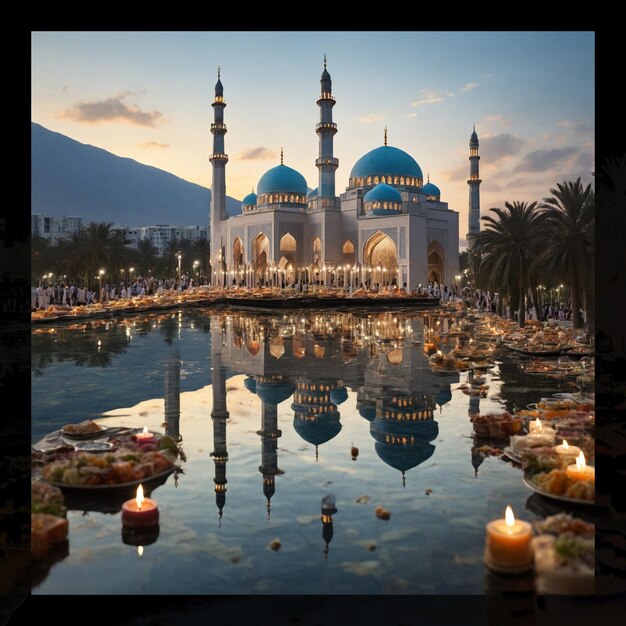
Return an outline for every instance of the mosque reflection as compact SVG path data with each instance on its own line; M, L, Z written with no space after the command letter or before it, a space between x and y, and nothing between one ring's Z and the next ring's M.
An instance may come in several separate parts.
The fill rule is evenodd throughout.
M277 406L292 397L293 428L302 439L314 447L316 461L323 452L323 445L338 435L342 428L340 407L348 399L348 389L356 394L356 405L360 417L368 421L375 451L383 462L399 471L404 486L406 472L423 463L433 455L438 434L437 409L452 399L450 384L459 382L459 372L433 372L423 348L424 322L422 318L385 313L375 314L333 313L302 316L262 316L231 313L211 316L211 339L213 402L211 415L213 423L216 505L221 519L226 501L227 482L226 469L228 458L226 433L229 417L226 386L227 375L234 372L246 375L245 388L261 400L261 462L262 488L269 518L271 511L271 500L276 490L276 477L281 475L278 456L281 431L278 427ZM332 531L334 503L321 506L327 554ZM166 388L176 390L176 384L168 378L180 373L173 360L166 373ZM177 404L166 397L166 409ZM175 422L166 415L168 427Z

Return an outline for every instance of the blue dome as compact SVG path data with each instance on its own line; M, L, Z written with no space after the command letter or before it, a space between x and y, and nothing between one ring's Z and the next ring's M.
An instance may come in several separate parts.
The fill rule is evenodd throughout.
M294 418L293 425L295 430L301 438L310 443L317 446L323 444L332 439L341 431L342 427L338 413L335 411L316 416L316 420L309 420Z
M441 197L441 192L439 188L435 185L429 182L423 186L423 190L426 195L429 196Z
M392 175L415 177L423 180L423 175L421 169L415 160L407 153L397 148L390 146L380 146L361 157L353 167L349 178L373 176Z
M440 390L436 397L436 404L442 406L448 402L452 399L452 394L449 386L441 390Z
M344 387L338 387L330 392L330 401L337 406L341 404L347 400L348 396L348 390Z
M261 400L268 404L277 405L284 401L292 395L294 391L294 386L292 383L285 381L278 381L268 382L256 381L256 393Z
M243 200L242 201L242 205L245 206L252 205L256 205L257 201L257 195L253 192L245 196Z
M279 192L296 193L306 196L307 194L308 186L303 176L295 170L283 164L281 164L267 171L261 178L257 186L257 192L259 195L269 193Z
M380 183L364 195L364 202L385 201L400 203L402 202L401 194L393 187L384 183Z
M362 406L359 410L359 415L367 420L371 422L375 419L376 415L376 410L374 405L368 405Z
M256 381L255 379L251 377L247 377L244 381L244 385L247 390L254 394L256 393Z

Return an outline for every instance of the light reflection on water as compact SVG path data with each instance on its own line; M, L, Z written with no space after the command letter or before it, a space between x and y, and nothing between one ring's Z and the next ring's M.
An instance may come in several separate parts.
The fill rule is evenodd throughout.
M484 592L483 525L510 505L529 520L534 514L523 509L530 493L521 483L521 472L496 456L485 459L472 448L469 398L457 389L467 373L433 373L422 348L424 325L435 327L432 314L294 313L266 316L196 310L56 328L54 334L39 328L33 338L33 441L68 422L108 413L97 421L108 425L147 426L181 439L188 460L175 488L173 477L153 492L162 513L158 538L138 560L136 548L122 543L120 515L70 510L70 555L55 565L36 593L340 593L480 593ZM487 374L488 398L471 400L472 410L491 411L536 400L547 388L529 390L515 363L504 362ZM390 520L378 519L374 511L379 505L390 511Z

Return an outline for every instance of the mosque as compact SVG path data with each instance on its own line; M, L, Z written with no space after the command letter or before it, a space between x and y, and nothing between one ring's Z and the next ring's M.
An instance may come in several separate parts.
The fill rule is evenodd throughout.
M334 155L333 142L338 129L332 115L336 100L332 93L332 81L324 60L320 95L317 101L321 118L315 129L319 139L319 155L315 162L319 172L317 188L311 190L302 174L285 164L281 149L281 162L266 172L258 182L256 190L243 199L240 215L229 217L226 208L225 170L228 159L225 149L224 91L218 70L213 110L212 196L210 213L212 285L244 284L251 287L263 282L278 286L303 282L337 286L396 285L410 289L432 282L451 285L458 270L459 236L458 213L442 201L439 187L424 178L422 169L410 154L388 144L386 128L383 145L366 152L352 167L346 192L336 196L335 174L340 162ZM470 141L469 213L470 225L468 240L470 247L479 228L478 138L474 128Z

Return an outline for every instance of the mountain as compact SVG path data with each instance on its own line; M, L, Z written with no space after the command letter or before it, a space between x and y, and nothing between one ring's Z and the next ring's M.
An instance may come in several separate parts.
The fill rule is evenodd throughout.
M188 225L207 225L211 190L184 180L165 171L127 158L123 158L96 147L78 142L63 135L49 130L39 124L31 123L31 213L55 216L79 216L87 223L91 221L108 221L129 226L161 224ZM227 196L227 208L230 216L241 212L241 201Z

